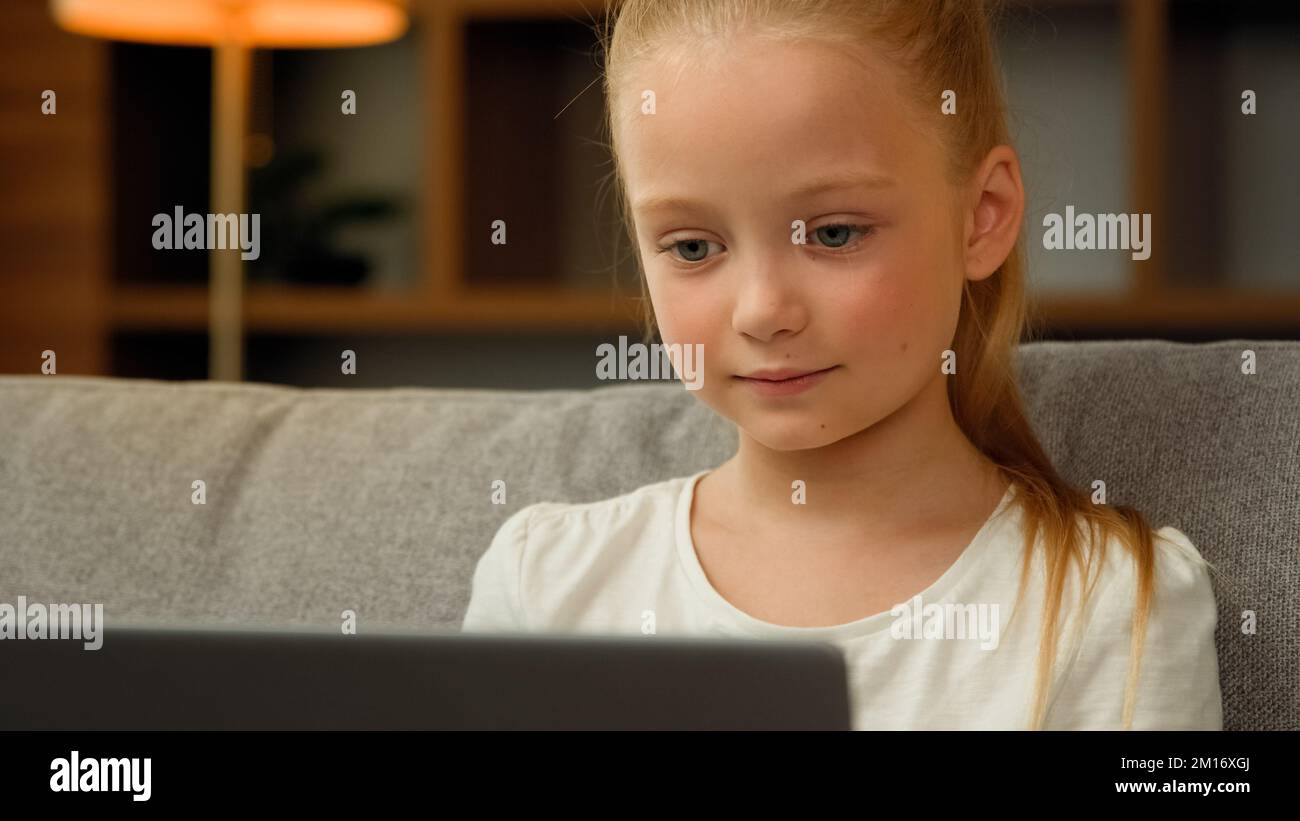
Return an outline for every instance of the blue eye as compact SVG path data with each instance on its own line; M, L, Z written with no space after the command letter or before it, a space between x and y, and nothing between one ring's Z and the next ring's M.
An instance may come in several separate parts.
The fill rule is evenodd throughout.
M708 248L709 241L701 239L687 239L671 242L664 246L660 247L658 253L662 253L674 250L680 246L691 248L690 255L684 254L682 256L683 261L690 263L695 263L700 261L706 257ZM690 256L697 253L701 256Z
M848 234L856 232L865 236L871 233L873 226L841 224L827 224L814 229L813 234L819 238L819 243L830 249L838 249L852 246L848 245L849 239ZM826 235L821 232L830 232L831 238L823 240Z

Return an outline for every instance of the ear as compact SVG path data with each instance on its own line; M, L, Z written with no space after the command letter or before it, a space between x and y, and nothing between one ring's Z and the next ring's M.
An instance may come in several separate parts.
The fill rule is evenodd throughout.
M971 206L966 213L965 267L966 277L975 281L984 279L991 275L1010 255L1019 234L1024 212L1024 194L1018 159L1014 149L1006 145L999 145L991 150L972 178L969 199Z

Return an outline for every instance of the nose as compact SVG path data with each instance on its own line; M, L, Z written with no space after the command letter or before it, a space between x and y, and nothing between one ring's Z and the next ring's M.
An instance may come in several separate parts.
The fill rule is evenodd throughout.
M780 263L776 254L765 253L755 257L749 264L737 266L738 273L732 322L736 331L760 341L768 341L783 331L797 334L807 323L808 312L806 303L799 291L797 279L790 275L790 262Z

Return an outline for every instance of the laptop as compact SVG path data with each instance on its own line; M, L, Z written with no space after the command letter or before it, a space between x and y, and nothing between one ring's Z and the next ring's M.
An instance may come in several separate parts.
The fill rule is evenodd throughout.
M842 650L831 643L759 639L612 635L367 631L352 636L318 629L221 627L126 627L107 625L99 650L88 650L76 639L0 639L0 730L346 730L369 729L486 730L851 730L846 666Z

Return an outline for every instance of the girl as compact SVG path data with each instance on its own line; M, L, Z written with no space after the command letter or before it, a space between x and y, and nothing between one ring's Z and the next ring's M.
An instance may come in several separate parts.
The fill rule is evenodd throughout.
M848 659L855 728L1222 729L1215 636L1216 608L1206 563L1185 535L1169 526L1153 534L1139 510L1097 502L1059 476L1030 429L1014 379L1013 356L1027 318L1021 226L1025 200L1016 151L1011 147L988 16L980 0L625 0L605 44L608 123L622 206L642 264L644 292L665 344L704 344L704 381L696 396L738 426L738 452L720 466L590 504L531 504L507 519L478 563L463 630L645 632L812 639L838 643Z

